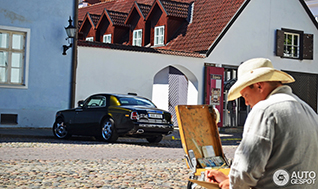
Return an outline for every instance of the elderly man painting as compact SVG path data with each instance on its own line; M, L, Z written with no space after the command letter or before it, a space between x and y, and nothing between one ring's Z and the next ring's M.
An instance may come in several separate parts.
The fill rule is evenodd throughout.
M318 188L318 184L316 184L316 176L318 172L318 117L312 108L292 93L291 87L282 84L294 82L294 80L291 76L284 72L274 69L270 60L262 58L257 58L246 61L238 67L238 80L231 88L228 96L228 100L233 100L242 96L245 100L246 105L250 105L252 109L247 118L244 127L243 138L235 153L233 164L232 163L230 174L227 176L220 172L215 170L206 171L206 181L217 182L221 188L278 188L282 187L287 188Z

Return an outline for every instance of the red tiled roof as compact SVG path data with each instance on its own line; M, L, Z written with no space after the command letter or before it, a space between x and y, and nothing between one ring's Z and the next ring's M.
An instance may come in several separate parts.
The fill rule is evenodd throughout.
M161 2L166 11L169 17L170 16L178 17L182 18L186 18L188 17L188 13L189 3L185 3L173 1L167 0L161 0Z
M164 46L156 48L182 51L197 52L206 53L213 43L226 27L242 5L247 0L194 0L193 8L194 6L192 23L185 23L176 33L175 37ZM85 7L79 9L79 20L82 20L87 12L94 14L102 14L103 9L128 13L131 9L135 1L139 4L152 5L156 0L109 0L110 1L95 4L91 6ZM168 15L176 17L187 18L188 11L187 8L193 0L177 0L173 1L167 0L159 0L161 4L162 4Z
M126 19L128 14L126 13L119 12L115 11L107 11L112 20L113 24L116 25L127 26L124 23Z
M177 37L172 40L165 46L158 48L168 49L189 51L196 52L206 52L219 35L229 22L238 10L245 0L196 0L194 3L193 20L191 24L185 25L183 29Z
M94 26L95 28L99 20L101 15L97 14L89 14L89 16L94 24Z
M150 53L155 53L180 56L191 57L200 58L204 58L206 57L198 53L192 52L177 51L162 49L156 49L148 47L142 47L127 45L120 44L116 44L97 42L93 42L81 40L78 40L78 41L77 45L80 46L90 47L103 48L120 50L133 51L137 52Z
M145 18L148 14L151 8L151 5L144 4L140 3L137 3L139 8L140 8L140 10L142 13L144 17Z
M90 6L79 8L78 13L78 18L79 20L83 20L84 17L87 12L95 14L102 14L102 13L104 9L121 12L128 13L132 7L134 2L150 5L153 3L153 0L112 0L108 1L95 4Z

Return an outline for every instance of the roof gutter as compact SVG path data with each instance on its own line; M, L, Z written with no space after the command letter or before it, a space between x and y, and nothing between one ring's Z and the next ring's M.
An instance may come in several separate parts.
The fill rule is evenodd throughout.
M71 73L71 85L70 102L70 108L73 108L75 105L76 79L77 61L77 47L78 31L77 31L74 39L73 40L72 56ZM74 2L73 12L74 12L73 18L74 20L74 25L77 29L78 27L78 0L73 0Z
M208 57L210 54L221 40L233 24L240 15L251 0L246 0L241 6L238 10L237 12L229 22L220 34L212 44L206 53L206 57Z

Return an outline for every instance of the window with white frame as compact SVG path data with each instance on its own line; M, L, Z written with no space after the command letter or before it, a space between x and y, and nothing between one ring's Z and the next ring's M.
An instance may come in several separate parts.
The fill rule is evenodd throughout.
M164 26L157 26L159 27L155 27L154 38L154 45L164 45Z
M30 30L28 29L10 27L0 26L0 87L26 87L28 72L27 74L28 66L29 40ZM27 36L29 38L26 40Z
M133 40L132 45L137 46L142 46L142 29L137 29L139 30L134 30L133 33Z
M284 58L303 59L307 59L312 60L313 58L313 34L307 34L303 32L305 31L294 30L282 28L281 30L276 30L276 55L281 57Z
M86 37L86 41L90 41L93 42L94 41L94 37Z
M299 58L299 45L300 35L295 33L291 33L285 32L284 35L284 57Z
M111 43L111 34L105 34L107 35L103 35L103 42L106 43Z

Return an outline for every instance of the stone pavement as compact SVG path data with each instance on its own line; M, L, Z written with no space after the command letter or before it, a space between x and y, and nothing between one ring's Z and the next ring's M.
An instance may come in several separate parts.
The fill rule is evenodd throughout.
M51 129L6 129L0 128L0 188L110 188L108 189L126 188L131 189L136 188L186 188L187 182L190 172L185 163L184 154L178 132L174 132L172 136L165 137L164 140L157 145L152 145L141 139L134 139L120 138L118 142L112 144L96 141L90 138L75 138L68 140L59 140L54 138ZM220 135L224 151L227 156L231 158L240 140L240 132L232 133L221 131Z

